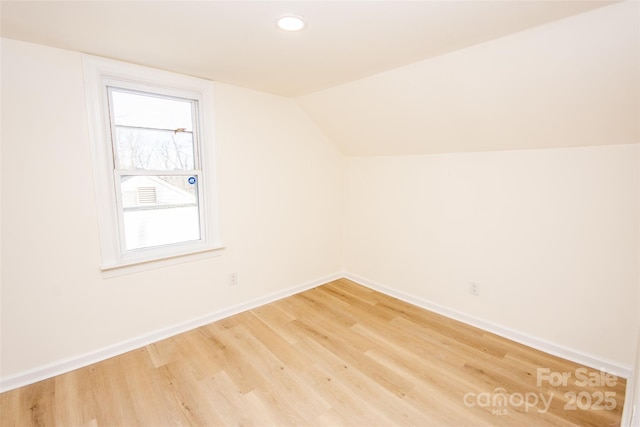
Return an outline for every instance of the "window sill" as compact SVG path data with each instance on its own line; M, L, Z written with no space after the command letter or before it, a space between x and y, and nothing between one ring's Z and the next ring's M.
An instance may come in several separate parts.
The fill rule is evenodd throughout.
M178 264L195 261L222 255L225 248L223 245L216 245L203 249L199 249L192 251L178 254L156 257L152 259L139 259L123 260L117 264L111 265L104 265L101 267L102 277L107 278L114 277L156 269Z

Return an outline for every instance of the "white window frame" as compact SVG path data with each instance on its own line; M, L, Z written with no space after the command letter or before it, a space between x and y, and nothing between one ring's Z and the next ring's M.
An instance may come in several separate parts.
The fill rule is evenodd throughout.
M83 55L86 97L101 247L102 259L101 269L105 272L116 270L137 271L198 259L213 255L222 247L219 226L215 161L213 101L214 97L213 82L202 79L87 55ZM120 210L120 188L115 182L119 173L115 170L107 86L168 96L196 100L197 112L194 122L199 136L194 142L194 147L199 157L198 191L201 227L201 240L160 246L126 252Z

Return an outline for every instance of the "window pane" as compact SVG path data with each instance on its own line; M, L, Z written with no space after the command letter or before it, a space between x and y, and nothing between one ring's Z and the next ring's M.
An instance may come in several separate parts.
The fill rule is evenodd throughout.
M143 170L190 170L195 169L194 158L194 149L193 134L189 132L180 132L122 127L116 127L115 146L116 169Z
M193 131L192 109L193 103L189 101L172 98L166 98L140 93L136 93L124 92L113 89L111 91L115 125L121 125L147 128L168 129L174 130L183 128L188 131Z
M198 200L198 177L194 175L182 175L178 176L122 176L120 181L122 198L126 250L131 250L198 240L200 239L200 220Z

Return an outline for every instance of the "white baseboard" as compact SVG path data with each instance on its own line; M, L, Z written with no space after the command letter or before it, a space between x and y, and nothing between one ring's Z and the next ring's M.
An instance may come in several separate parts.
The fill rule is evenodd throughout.
M16 374L0 379L0 392L4 392L72 371L145 346L170 337L231 316L290 296L343 277L343 274L335 274L289 288L224 309L206 315L201 317L140 336L82 355L62 360L24 372Z
M414 305L487 331L508 339L565 359L627 379L631 377L632 368L573 349L499 325L484 320L423 299L397 290L356 275L345 273L344 277L359 284Z
M27 385L78 369L193 329L231 316L293 295L343 277L372 289L433 312L440 314L556 356L563 358L628 379L632 373L632 367L625 366L510 329L428 301L352 274L346 273L331 275L280 291L185 322L106 347L86 354L62 360L21 373L16 374L0 379L0 391L3 392Z

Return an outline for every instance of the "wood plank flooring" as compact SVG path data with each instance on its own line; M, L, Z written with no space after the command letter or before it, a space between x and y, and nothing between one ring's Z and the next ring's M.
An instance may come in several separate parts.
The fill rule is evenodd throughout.
M341 279L299 294L208 325L84 368L0 395L0 426L9 426L345 426L612 426L620 424L626 380L615 378L493 335Z

